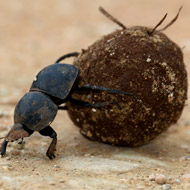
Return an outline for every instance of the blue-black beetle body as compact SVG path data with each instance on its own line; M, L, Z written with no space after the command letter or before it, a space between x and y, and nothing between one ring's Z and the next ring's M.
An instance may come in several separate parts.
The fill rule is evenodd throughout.
M66 106L59 106L69 100L76 104L79 104L83 106L95 107L97 108L104 107L111 104L116 104L120 106L117 102L103 102L92 104L79 100L73 99L71 95L73 91L78 90L83 90L87 89L96 90L106 91L110 93L114 93L118 94L134 96L132 93L124 92L119 90L106 88L104 87L99 87L88 84L84 86L79 88L77 84L78 79L80 71L76 66L67 64L60 64L59 62L66 58L73 56L77 56L80 54L75 52L68 54L61 57L53 64L44 68L38 73L31 86L30 91L23 96L16 106L14 114L14 124L12 128L6 136L1 148L1 156L5 155L7 145L9 141L14 141L25 137L29 137L34 131L38 131L42 135L51 137L52 141L47 151L46 155L51 159L56 158L54 153L56 149L57 140L57 136L56 132L52 129L50 125L53 121L56 116L58 110L66 110Z

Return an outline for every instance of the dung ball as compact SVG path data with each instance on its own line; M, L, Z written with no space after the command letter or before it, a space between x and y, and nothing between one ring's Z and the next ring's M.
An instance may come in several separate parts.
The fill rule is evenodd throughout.
M100 87L104 87L123 91L133 93L136 97L89 89L83 89L73 92L72 97L92 104L97 104L103 102L117 102L120 106L116 104L110 104L104 107L98 108L87 107L71 102L67 102L68 112L70 117L76 126L80 128L82 134L90 139L114 145L125 146L137 146L145 144L159 135L178 120L182 112L187 96L187 74L183 60L183 55L179 46L173 42L163 33L159 31L149 32L153 29L146 27L137 26L129 28L124 28L104 36L86 49L75 59L74 64L80 69L80 77L78 83L79 87L89 84Z

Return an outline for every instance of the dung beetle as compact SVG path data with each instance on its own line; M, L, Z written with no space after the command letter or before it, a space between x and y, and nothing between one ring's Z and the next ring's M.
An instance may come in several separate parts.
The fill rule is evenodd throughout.
M34 131L38 131L41 135L51 137L52 141L46 153L49 158L54 160L57 141L57 136L56 132L52 129L50 125L53 121L56 115L58 110L67 110L67 106L59 106L68 101L84 106L100 108L111 104L115 104L120 105L116 102L102 102L93 104L72 98L72 92L83 89L83 90L88 89L96 90L125 95L134 96L132 93L124 92L119 90L102 87L95 86L87 84L79 88L77 84L80 73L79 69L73 65L60 63L63 59L70 57L76 57L80 54L78 52L74 52L65 55L61 57L53 64L46 67L39 72L35 78L28 93L25 94L20 100L16 106L14 113L14 124L13 126L6 136L2 144L1 149L1 156L5 155L8 142L17 141L15 140L22 139L22 141L24 137L29 137Z

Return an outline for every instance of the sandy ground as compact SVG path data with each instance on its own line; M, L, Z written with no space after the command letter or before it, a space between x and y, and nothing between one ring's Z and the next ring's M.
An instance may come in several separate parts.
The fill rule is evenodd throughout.
M183 4L183 10L177 22L165 32L170 38L184 48L184 58L188 72L190 69L189 65L190 59L190 24L189 26L190 17L189 13L190 7L190 0L159 0L155 1L149 0L98 0L94 1L86 0L32 0L27 0L23 1L15 0L0 0L0 132L0 136L4 136L11 127L13 122L12 118L15 105L17 102L28 90L34 77L40 69L47 65L52 64L60 55L74 51L79 51L83 48L87 47L103 35L114 31L118 26L108 20L98 12L98 7L101 5L114 15L127 26L135 25L154 26L167 11L169 14L167 21L173 18L177 12L178 8ZM23 189L27 190L32 189L107 189L142 189L190 189L190 121L189 116L190 112L189 101L187 101L183 114L177 124L173 126L166 132L153 141L146 145L138 148L121 148L90 141L80 135L78 128L76 128L65 112L60 112L52 125L58 134L57 158L51 162L45 155L51 139L43 137L36 133L25 141L25 145L21 147L16 143L10 143L7 150L7 157L0 159L0 190L13 189L11 190ZM72 63L72 59L67 62Z

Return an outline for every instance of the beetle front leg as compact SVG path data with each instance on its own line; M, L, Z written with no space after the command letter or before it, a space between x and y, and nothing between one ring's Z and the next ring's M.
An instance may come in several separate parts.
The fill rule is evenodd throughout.
M39 132L40 134L44 136L48 136L52 138L52 141L46 153L46 156L50 158L48 159L54 159L56 157L54 153L56 150L57 139L57 135L55 131L49 126L47 126L47 127L40 131Z
M4 156L6 152L6 148L9 141L13 142L14 141L18 140L19 139L23 139L24 137L28 137L34 132L30 130L25 128L23 125L19 124L14 124L14 125L8 133L5 138L5 139L2 144L1 149L1 156Z
M4 156L6 152L6 148L8 143L9 142L5 139L2 144L1 147L1 156Z

